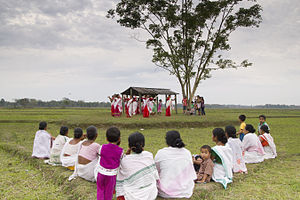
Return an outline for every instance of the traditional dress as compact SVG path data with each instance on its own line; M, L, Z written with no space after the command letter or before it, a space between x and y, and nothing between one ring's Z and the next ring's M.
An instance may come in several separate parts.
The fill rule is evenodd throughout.
M79 155L91 161L90 163L86 164L79 164L78 161L78 156L75 165L75 169L73 174L69 177L69 181L70 181L78 176L84 179L89 181L94 182L96 181L95 177L94 170L98 161L98 155L100 147L100 145L96 143L93 143L88 146L83 145L81 144L79 149Z
M264 159L268 159L277 157L276 146L274 142L273 137L268 133L264 133L264 134L259 136L260 139L261 137L261 143L265 152Z
M244 155L245 161L245 163L258 163L263 161L264 159L264 155L265 153L261 143L259 139L256 134L252 133L247 133L244 137L242 144L245 152L245 157Z
M116 183L116 177L120 163L121 158L123 153L123 149L119 147L120 146L113 144L110 143L102 145L102 146L99 151L99 156L100 154L99 160L95 169L95 178L97 181L97 200L110 200L113 198L113 194Z
M115 108L113 107L115 107L114 103L115 105L115 99L116 98L112 97L111 102L111 115L114 116L115 114Z
M167 98L166 107L166 116L171 116L172 101L173 100L169 97Z
M75 167L75 164L77 160L79 151L82 143L82 141L81 141L76 144L70 144L70 141L73 139L69 139L64 146L61 152L60 158L62 165L63 166L71 169ZM71 155L69 156L64 156L64 154Z
M156 166L159 174L158 191L160 197L167 198L189 198L192 196L194 187L194 182L197 178L196 173L193 166L192 156L189 150L182 148L166 147L159 150L155 156L155 160Z
M139 113L138 108L138 103L137 98L134 98L132 104L133 111L133 115L137 115Z
M50 162L49 160L48 164L60 165L61 163L60 157L61 153L61 152L65 144L69 139L67 136L59 135L58 135L55 140L54 139L53 145L50 152Z
M144 106L143 111L143 117L147 118L148 116L149 118L149 98L143 98L144 105L143 103Z
M158 108L157 112L160 113L162 112L162 103L161 102L158 104Z
M116 98L114 105L114 116L118 117L121 116L122 110L122 99L120 98Z
M234 173L241 172L247 172L247 168L246 168L244 156L243 157L244 152L243 148L242 143L239 138L230 138L232 137L228 138L228 142L226 143L226 147L227 145L231 148L233 155L233 171Z
M125 155L121 161L119 172L117 176L116 189L116 195L119 199L122 196L124 196L126 200L152 200L156 199L158 191L157 188L157 181L159 178L157 170L154 162L152 153L145 151L138 154L134 153L129 155Z
M233 167L233 159L231 147L230 149L229 146L216 146L212 148L212 150L221 161L221 163L214 162L214 169L213 173L212 178L215 182L220 182L226 190L228 184L232 182L233 175L232 171Z
M132 98L128 100L127 104L128 116L126 117L132 117L134 115L133 102L133 98Z
M33 150L32 157L43 158L48 158L50 157L51 139L51 135L45 130L38 130L35 135L34 143L33 146Z

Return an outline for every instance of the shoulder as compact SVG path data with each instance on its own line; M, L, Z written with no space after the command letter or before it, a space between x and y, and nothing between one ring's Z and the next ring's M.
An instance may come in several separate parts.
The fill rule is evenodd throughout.
M152 157L153 159L153 154L152 153L147 151L143 151L142 154L143 156Z

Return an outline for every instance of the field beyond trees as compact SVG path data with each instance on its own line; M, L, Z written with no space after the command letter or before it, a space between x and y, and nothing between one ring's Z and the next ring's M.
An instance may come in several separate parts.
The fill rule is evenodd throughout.
M150 151L155 155L159 149L165 147L165 133L169 130L175 129L180 132L187 149L193 154L199 153L200 146L207 144L214 147L211 137L213 128L218 127L223 128L227 125L234 125L237 129L239 125L237 118L241 113L247 116L246 122L257 128L259 114L265 114L277 147L278 157L259 164L247 164L249 173L245 175L235 175L233 183L225 191L219 184L211 183L204 185L196 185L192 199L299 199L300 193L300 130L300 110L260 109L207 109L207 117L193 116L188 116L181 114L174 114L168 118L164 116L151 116L147 120L138 115L130 119L123 116L119 118L111 118L109 109L53 109L0 109L0 199L96 199L96 184L88 182L79 178L70 182L66 179L73 173L62 167L55 167L44 164L43 161L31 158L32 148L35 132L37 131L39 122L44 121L48 122L48 132L55 136L59 135L59 129L61 125L69 126L69 137L72 137L74 128L79 127L85 129L90 125L95 125L98 129L99 134L96 142L101 144L106 143L105 136L105 130L110 126L114 125L119 127L121 131L121 147L127 149L127 141L128 135L136 131L140 131L145 135L146 143L145 150Z

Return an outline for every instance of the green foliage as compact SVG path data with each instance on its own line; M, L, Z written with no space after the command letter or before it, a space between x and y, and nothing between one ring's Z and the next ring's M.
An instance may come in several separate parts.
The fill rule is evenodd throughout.
M153 56L152 61L158 66L168 71L177 77L182 89L183 96L187 96L190 102L201 80L209 78L212 70L230 68L247 67L252 65L245 60L238 64L227 58L222 58L222 52L230 50L229 37L232 32L241 27L258 27L262 20L261 15L262 7L253 0L202 0L198 1L186 0L179 1L175 0L121 0L116 6L116 8L108 11L107 18L116 18L116 21L122 26L133 29L141 29L148 33L149 37L146 42L146 47L153 49Z

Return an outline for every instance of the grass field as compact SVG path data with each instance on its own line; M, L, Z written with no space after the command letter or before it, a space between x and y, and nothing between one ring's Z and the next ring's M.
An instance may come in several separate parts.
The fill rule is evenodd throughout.
M129 119L125 117L117 118L112 118L108 109L0 109L0 199L96 199L96 185L80 179L68 182L67 178L72 172L60 167L45 166L42 161L31 158L33 140L40 121L44 120L48 122L48 131L54 136L58 135L60 125L67 125L71 129L69 133L72 137L73 128L78 127L85 128L90 125L96 125L99 129L99 135L96 141L101 144L105 143L105 129L114 124L121 128L121 147L126 149L128 135L133 132L140 131L145 135L146 141L145 150L150 151L155 155L158 150L166 146L164 139L166 131L175 129L180 132L187 148L194 154L199 153L199 147L205 144L214 146L211 137L212 128L223 127L230 124L238 127L237 117L241 114L245 114L247 118L246 122L257 126L259 114L265 114L277 147L278 155L277 159L267 160L259 164L251 164L247 165L249 171L248 175L236 175L233 182L226 191L219 184L211 183L204 185L196 185L192 199L299 199L300 193L300 132L300 110L267 110L211 109L207 110L207 117L203 118L198 116L186 116L182 114L174 115L168 118L161 116L155 116L145 119L139 116Z

